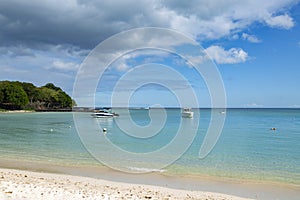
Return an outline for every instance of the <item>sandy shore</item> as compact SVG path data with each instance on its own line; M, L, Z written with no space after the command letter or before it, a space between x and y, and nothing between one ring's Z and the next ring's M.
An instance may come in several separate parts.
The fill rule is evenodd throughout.
M193 191L173 189L164 187L116 182L98 179L76 176L57 174L32 172L19 170L7 169L0 169L0 199L12 199L16 200L27 199L166 199L197 199L214 200L212 199L221 200L241 200L246 198L244 198L217 193L199 191Z
M0 113L5 113L3 114L8 113L31 113L36 111L30 110L7 110L5 111L0 111Z

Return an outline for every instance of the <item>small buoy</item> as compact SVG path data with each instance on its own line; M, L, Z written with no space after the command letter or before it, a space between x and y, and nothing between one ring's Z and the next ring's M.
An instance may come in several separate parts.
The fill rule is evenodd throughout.
M107 131L107 129L105 128L103 128L103 132L106 133Z
M50 129L50 132L53 132L53 129Z
M274 127L269 130L271 130L275 131L277 129Z

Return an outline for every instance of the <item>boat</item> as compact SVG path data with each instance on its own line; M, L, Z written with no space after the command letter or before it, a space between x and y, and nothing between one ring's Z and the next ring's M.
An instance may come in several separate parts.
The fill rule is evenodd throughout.
M114 117L119 116L119 114L108 112L110 111L103 110L99 110L97 111L96 111L92 114L91 115L92 117L99 118L110 118Z
M184 108L182 111L182 117L187 118L193 118L194 112L191 112L193 111L189 108Z

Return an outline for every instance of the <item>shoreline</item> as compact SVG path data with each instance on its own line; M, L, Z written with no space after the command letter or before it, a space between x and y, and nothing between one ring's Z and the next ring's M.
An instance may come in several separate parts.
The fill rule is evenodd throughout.
M0 114L3 113L3 114L14 113L33 113L37 111L31 110L0 110Z
M22 161L11 158L0 158L0 168L12 169L39 172L51 173L64 174L84 176L94 178L103 178L103 176L99 176L98 174L103 174L102 172L113 174L123 174L142 175L153 174L164 177L171 177L181 179L199 180L203 179L204 180L219 181L237 184L242 184L244 183L256 185L257 184L274 186L281 187L291 187L300 188L300 184L289 182L267 180L247 178L241 178L225 176L221 176L204 174L174 174L170 172L164 170L158 171L146 171L136 172L138 171L126 172L118 171L96 162L91 165L91 163L82 164L78 163L69 163L47 162L32 160L26 160ZM110 179L112 177L104 177ZM118 177L117 175L113 177Z
M87 199L118 199L122 198L129 199L204 199L227 200L245 200L248 198L244 198L215 192L208 192L202 191L173 189L165 187L142 184L135 184L110 181L99 179L69 175L34 172L19 170L0 168L0 197L6 199L12 198L15 199L52 199L56 198Z
M93 167L87 168L83 166L70 166L48 165L47 168L42 165L34 163L14 162L10 163L0 159L0 173L4 170L15 170L24 173L50 174L56 176L62 177L69 176L81 177L83 179L88 179L106 181L120 184L124 184L131 187L135 186L144 185L151 187L161 187L168 191L168 190L193 191L198 195L204 192L223 194L242 198L255 199L284 199L297 200L300 194L300 185L292 185L276 183L263 182L259 182L244 180L229 179L220 177L190 177L170 176L165 174L159 173L132 174L115 171L109 168L103 167ZM221 199L236 199L234 198L227 198L222 197ZM211 198L205 197L209 199L218 199L220 198Z
M0 114L2 113L6 114L7 113L38 113L49 112L62 113L66 112L70 113L74 111L67 109L69 110L62 110L64 109L58 110L53 109L49 109L47 110L0 110Z

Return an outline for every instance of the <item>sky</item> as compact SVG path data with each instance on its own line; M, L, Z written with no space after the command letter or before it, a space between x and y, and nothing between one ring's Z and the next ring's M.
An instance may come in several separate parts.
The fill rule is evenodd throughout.
M274 0L270 1L250 0L239 1L235 0L221 1L213 0L209 1L199 0L182 1L178 0L146 0L142 1L126 0L121 1L73 0L60 1L54 0L30 0L26 1L16 0L1 0L0 7L0 80L13 80L31 82L38 86L51 82L65 90L68 94L72 95L76 77L82 68L82 64L98 44L117 34L137 28L150 27L166 28L184 35L196 41L203 49L215 65L219 72L225 89L228 107L277 107L300 108L300 94L299 90L300 80L300 5L299 0ZM138 75L142 80L153 77L164 79L170 88L155 84L140 86L132 96L130 101L133 105L142 106L150 106L156 103L169 106L177 106L176 92L185 90L189 84L196 92L200 107L207 107L211 105L210 94L205 83L204 78L174 53L156 50L140 50L118 57L109 56L103 59L114 59L104 72L104 76L100 79L96 93L96 102L97 106L107 105L110 100L112 91L119 80L134 67L149 64L147 70ZM185 76L188 82L175 80L173 75L161 76L155 70L157 66L150 63L158 63L169 66L181 75ZM129 38L124 47L150 43L149 37L141 37L137 39ZM120 90L123 92L135 82L135 77L128 76ZM161 38L160 42L169 44L177 42Z

